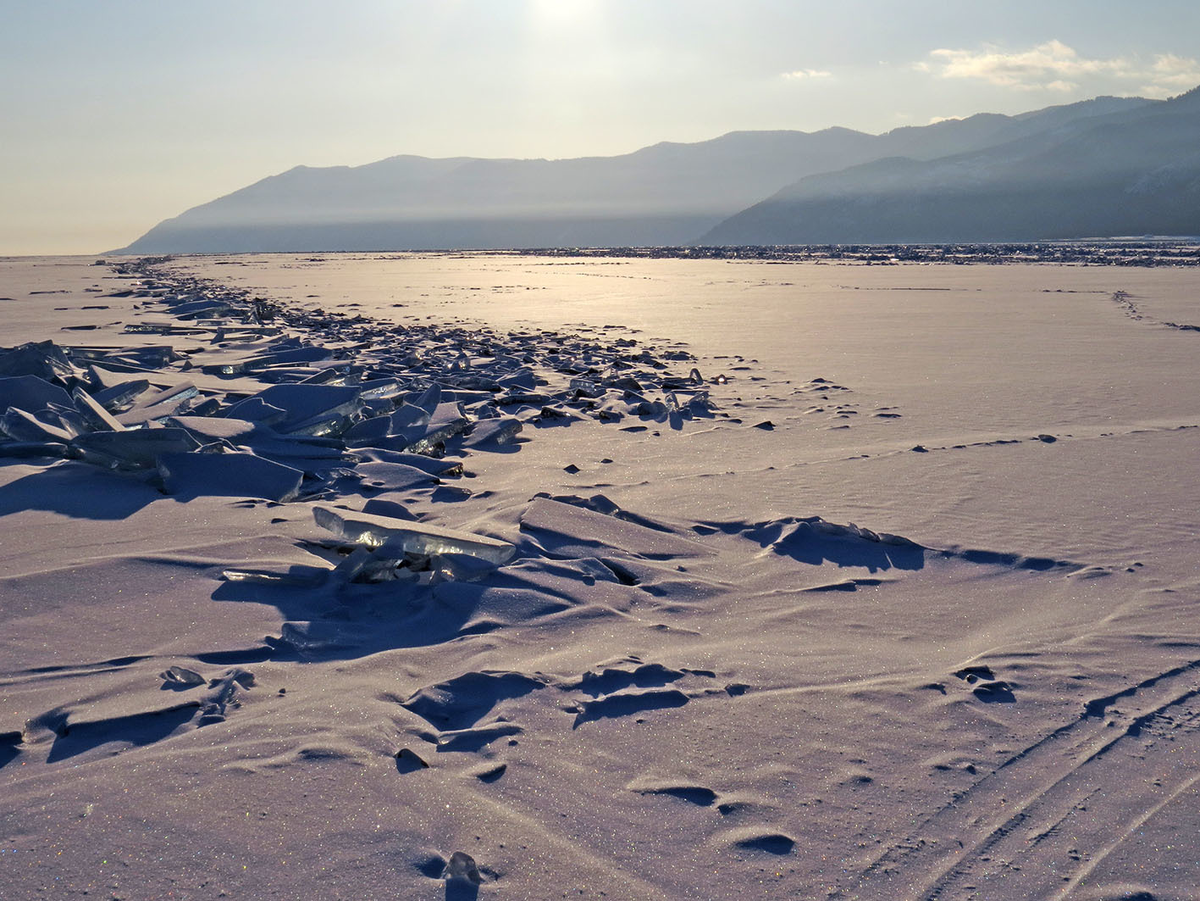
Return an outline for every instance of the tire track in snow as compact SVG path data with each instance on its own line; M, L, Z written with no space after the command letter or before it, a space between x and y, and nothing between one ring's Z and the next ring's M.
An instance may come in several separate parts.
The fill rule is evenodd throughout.
M1194 763L1200 753L1200 660L1188 662L1118 693L1088 702L1079 717L1009 758L994 771L931 816L912 833L868 865L852 888L831 893L830 898L879 899L923 899L927 901L982 897L998 890L1005 897L1067 897L1086 882L1102 860L1162 809L1200 782Z

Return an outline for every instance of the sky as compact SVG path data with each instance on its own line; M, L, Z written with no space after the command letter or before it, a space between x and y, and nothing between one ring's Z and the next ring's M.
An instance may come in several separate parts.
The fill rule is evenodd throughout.
M1166 98L1200 85L1200 4L1193 0L839 0L336 0L203 0L0 0L0 255L93 254L126 245L163 219L295 166L359 165L396 155L550 158L621 154L662 141L693 142L738 130L848 127L872 133L981 112L1012 114L1106 94Z

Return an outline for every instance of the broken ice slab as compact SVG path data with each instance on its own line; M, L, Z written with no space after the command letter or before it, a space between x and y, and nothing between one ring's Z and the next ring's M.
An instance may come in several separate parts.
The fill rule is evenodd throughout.
M407 401L415 406L423 409L431 415L432 415L442 401L441 393L441 388L439 384L433 383L421 394L415 398L411 398Z
M417 522L411 522L390 517L322 507L313 507L314 519L319 526L332 532L340 538L372 547L388 546L389 550L426 555L453 553L470 555L497 564L505 563L515 555L515 546L501 540Z
M165 453L158 456L158 470L163 479L165 493L170 495L260 498L280 502L292 501L299 493L304 474L299 470L246 453L211 454L207 453Z
M149 421L163 418L171 414L184 411L184 403L199 395L198 389L190 381L179 384L139 397L131 409L117 415L118 420L128 426L136 426Z
M214 442L227 441L236 445L244 445L252 443L252 438L260 430L257 423L235 418L184 415L167 417L166 425L187 430L203 445ZM273 436L273 432L263 429L262 435Z
M207 333L210 329L199 327L180 326L170 323L157 323L143 322L135 324L126 324L123 329L123 334L147 334L170 335L198 335Z
M333 577L336 582L350 582L358 578L376 561L371 550L364 547L357 547L333 569Z
M5 410L9 407L15 407L30 413L35 413L44 408L50 403L69 404L71 399L64 389L32 374L23 376L0 377L0 408Z
M665 390L671 390L688 388L700 386L704 384L704 380L697 368L692 368L687 379L671 378L662 380L662 388Z
M229 569L222 572L221 577L224 581L239 583L276 586L315 587L325 583L331 570L306 565L293 565L283 572L267 570L243 569Z
M35 415L10 406L0 419L0 432L19 442L47 442L68 443L75 437L70 431Z
M167 388L139 400L139 404L147 407L164 406L197 396L199 392L198 388L192 382L185 382Z
M495 403L499 406L527 405L538 406L552 402L554 398L549 394L517 392L510 392L495 398Z
M127 370L112 370L93 363L87 367L88 377L92 385L96 387L97 391L114 387L137 380Z
M230 301L207 299L202 299L171 305L171 314L178 318L186 320L223 315L235 309L235 305Z
M222 416L229 418L261 423L267 425L275 425L285 420L288 416L288 412L280 407L274 406L265 402L262 398L256 396L239 401L223 411Z
M38 413L39 418L66 431L73 436L91 431L92 427L82 414L72 405L65 406L57 403L50 403L46 408Z
M579 377L570 379L569 388L579 396L594 398L603 394L605 389L592 380L586 378Z
M77 436L71 441L71 445L85 461L90 453L98 454L101 459L109 458L122 468L153 468L159 456L172 453L187 453L198 449L201 445L189 432L178 428L154 428L112 432L93 432Z
M280 640L297 651L308 652L339 649L349 645L353 636L347 634L347 627L342 623L327 621L287 621L282 624L280 632Z
M184 408L189 415L202 416L212 416L220 411L222 404L217 398L212 397L199 401L193 399L177 408L177 412L183 412Z
M391 416L391 433L394 434L405 428L415 427L427 425L430 419L431 413L423 408L409 403L403 403Z
M501 446L511 444L522 428L522 424L520 420L514 417L500 417L476 422L464 446L471 448L479 448L491 446Z
M282 350L262 354L246 359L242 363L243 369L248 372L252 372L283 364L305 363L326 360L332 358L332 353L328 348L309 346Z
M319 415L297 423L283 423L279 428L281 432L288 435L322 437L336 437L341 435L350 427L351 423L350 417L342 413L331 412Z
M397 398L403 392L397 379L390 378L382 378L362 382L359 386L361 399L371 401Z
M494 569L496 564L492 562L475 556L453 553L435 554L430 560L430 568L440 581L475 581L484 577Z
M497 380L497 384L508 391L523 391L528 392L533 390L537 383L537 378L533 370L528 368L522 368Z
M360 403L358 387L305 384L281 384L270 386L255 396L263 403L286 410L287 418L276 427L279 432L288 432L301 425L322 417L348 416L358 411Z
M291 346L289 342L276 342L275 344L262 348L259 352L240 357L231 357L226 353L206 355L205 359L212 359L214 362L201 362L201 371L214 375L236 375L246 373L261 372L272 368L328 360L333 353L328 349L308 346Z
M470 422L464 415L456 402L439 403L426 426L415 426L400 430L396 434L407 442L404 449L414 453L423 453L432 449L435 445L463 432L470 426Z
M101 362L111 368L119 368L123 366L151 370L160 369L179 359L175 349L169 345L158 345L133 348L125 348L107 353Z
M110 385L99 379L95 379L93 384L103 384L103 388L92 392L93 399L111 413L120 412L129 408L135 402L136 398L149 389L149 381L142 379L127 381ZM93 366L92 371L96 372Z
M89 394L77 386L71 393L71 397L74 407L93 430L121 431L126 428Z
M66 380L74 374L74 370L68 358L62 349L51 341L26 343L12 348L0 348L0 376L18 376L31 375L47 380Z
M68 448L66 444L59 442L34 442L0 441L0 456L25 459L42 457L61 458L67 456Z
M391 416L376 416L355 424L345 431L342 437L349 446L353 446L357 443L368 443L388 436L391 429Z

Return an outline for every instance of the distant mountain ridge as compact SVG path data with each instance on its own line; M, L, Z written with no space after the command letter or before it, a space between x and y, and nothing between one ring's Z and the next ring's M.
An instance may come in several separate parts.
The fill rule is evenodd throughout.
M876 160L837 171L806 176L699 237L700 244L907 243L992 242L1140 235L1200 235L1200 92L1199 88L1167 101L1079 119L983 149L926 160L899 157Z
M1091 224L1136 222L1186 226L1193 218L1197 150L1195 91L1169 101L1107 97L1010 116L986 114L872 135L851 130L736 132L696 144L660 143L625 155L558 160L396 157L357 167L296 167L166 220L118 252L138 254L289 251L481 249L507 248L809 243L936 240L1019 240L1053 236L1037 227L1038 220L1085 229L1062 237L1101 235ZM1114 190L1129 190L1123 218L1110 210ZM1173 233L1171 229L1145 227L1115 233ZM1077 210L1070 216L1054 205L1063 202Z

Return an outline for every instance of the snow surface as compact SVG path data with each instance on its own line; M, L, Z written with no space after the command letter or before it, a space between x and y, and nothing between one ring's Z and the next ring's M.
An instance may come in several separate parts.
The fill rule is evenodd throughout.
M206 454L189 453L175 475L150 466L118 471L73 458L0 456L0 897L237 898L1187 898L1196 887L1200 766L1200 478L1200 303L1196 270L1055 266L883 266L395 254L186 258L151 265L48 257L0 262L0 345L46 340L109 355L168 346L178 358L140 371L99 369L88 392L140 377L179 404L169 424L230 457L230 486L254 480L259 458L304 474L300 487L269 479L277 499L231 496ZM318 526L313 510L337 507L515 547L507 562L357 544ZM399 380L367 403L336 393L310 408L276 386L341 366ZM202 296L232 299L222 321L178 310ZM144 401L114 416L128 427L157 414ZM244 314L255 298L271 302L255 325ZM220 414L266 390L235 419Z

